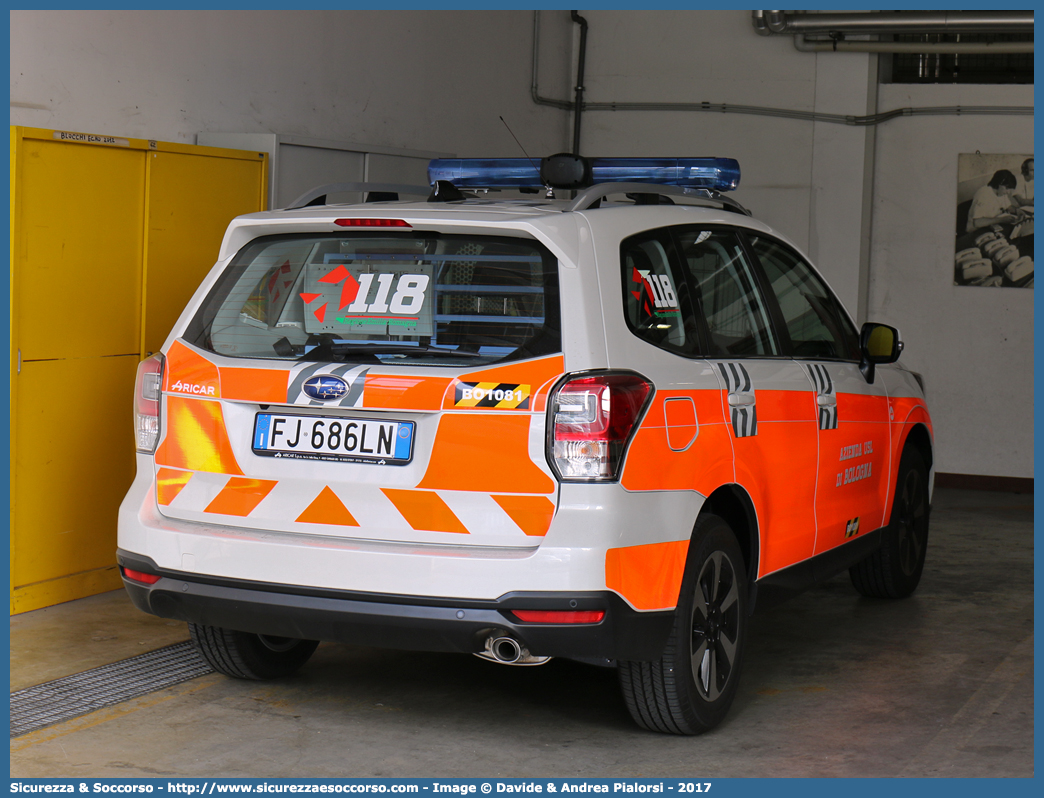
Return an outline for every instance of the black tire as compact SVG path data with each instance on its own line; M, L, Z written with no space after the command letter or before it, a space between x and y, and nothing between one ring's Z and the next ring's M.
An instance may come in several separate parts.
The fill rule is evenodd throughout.
M884 537L880 548L849 570L851 581L858 592L865 596L879 598L905 598L917 588L924 566L928 537L929 515L928 473L923 457L915 447L907 446L901 458L893 506L889 524L883 532Z
M250 633L189 623L191 640L204 658L216 671L235 678L253 680L267 680L288 676L296 672L311 657L318 645L317 641L259 635Z
M624 699L632 718L644 729L667 733L693 735L709 731L724 719L735 696L742 663L748 620L748 583L744 559L734 534L726 522L718 516L706 514L697 519L691 540L672 632L660 660L653 662L618 662L618 672Z

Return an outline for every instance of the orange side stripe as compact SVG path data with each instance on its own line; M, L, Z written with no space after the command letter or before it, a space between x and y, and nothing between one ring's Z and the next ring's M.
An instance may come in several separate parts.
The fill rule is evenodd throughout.
M192 476L194 472L163 468L159 468L156 475L157 504L164 506L169 505L186 485Z
M551 494L556 485L532 460L529 451L529 432L530 418L528 414L498 414L478 415L466 412L446 414L441 418L425 475L417 487L438 490L461 490L494 493L512 493Z
M709 496L718 486L735 481L732 452L732 428L722 423L701 423L698 436L685 452L672 452L667 445L669 439L662 428L643 425L636 433L628 452L621 483L627 490L694 490Z
M219 369L211 362L186 346L179 341L175 341L168 351L163 390L169 391L220 398ZM174 388L179 384L187 384L193 387Z
M204 512L244 517L250 514L275 486L278 482L236 477L231 477L222 490L206 508Z
M221 386L222 396L227 399L252 402L281 404L287 402L287 394L289 371L268 369L226 367L220 369Z
M844 422L857 421L884 422L888 420L888 401L885 397L841 392L837 392L838 418Z
M437 410L442 407L444 395L452 380L448 378L395 376L389 375L367 375L364 386L364 394L363 407L370 408Z
M360 526L334 492L327 485L316 498L297 519L297 522L320 524L348 526Z
M668 609L676 607L682 580L689 541L670 542L609 549L606 554L606 586L620 594L638 610Z
M555 506L546 496L517 496L507 495L499 496L491 496L522 530L528 536L545 536L553 518Z
M389 498L413 529L463 534L469 534L468 530L445 503L436 493L428 491L405 490L382 488L382 492Z

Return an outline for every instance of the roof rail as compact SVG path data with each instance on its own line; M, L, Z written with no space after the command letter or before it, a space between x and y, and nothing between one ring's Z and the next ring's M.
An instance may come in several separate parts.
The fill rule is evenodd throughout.
M287 206L286 210L294 209L308 206L326 204L326 198L328 194L354 191L405 194L426 196L432 191L430 186L423 187L411 185L359 182L341 183L327 184L316 187L304 193Z
M740 213L747 216L752 216L751 212L737 201L711 189L693 188L669 185L660 185L645 183L614 183L610 182L595 185L581 191L566 209L568 211L578 211L592 208L606 196L617 193L674 196L680 196L714 203L728 211Z

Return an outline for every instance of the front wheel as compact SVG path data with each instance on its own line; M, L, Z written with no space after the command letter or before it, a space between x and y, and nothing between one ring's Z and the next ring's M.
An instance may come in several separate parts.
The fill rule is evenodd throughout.
M216 671L235 678L254 680L267 680L291 675L307 662L318 646L317 641L261 635L221 628L189 623L191 640L204 658Z
M928 471L920 451L908 445L901 457L893 506L889 524L885 529L881 547L865 559L850 568L850 578L855 588L864 596L882 598L902 598L910 595L917 587L923 571L927 546L929 517Z
M630 715L642 728L667 733L694 735L709 731L723 720L735 696L741 667L748 620L748 596L745 563L734 534L726 522L718 516L707 514L698 519L693 532L672 633L658 662L620 662L618 670L622 690Z

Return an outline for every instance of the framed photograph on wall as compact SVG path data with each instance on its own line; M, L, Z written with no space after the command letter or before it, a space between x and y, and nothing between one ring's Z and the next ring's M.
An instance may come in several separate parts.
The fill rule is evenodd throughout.
M958 175L954 279L955 285L1033 288L1033 246L1034 208L1033 204L1034 162L1033 154L984 154L978 152L958 154Z

